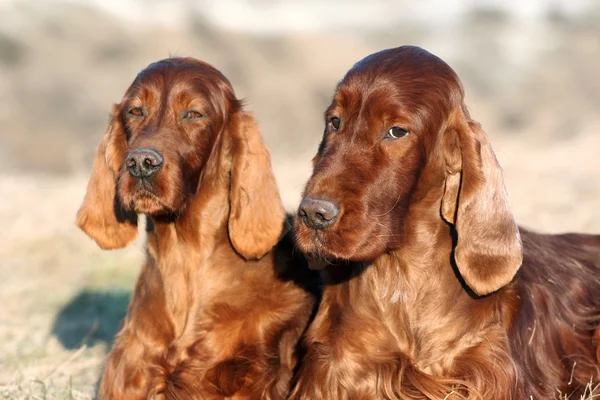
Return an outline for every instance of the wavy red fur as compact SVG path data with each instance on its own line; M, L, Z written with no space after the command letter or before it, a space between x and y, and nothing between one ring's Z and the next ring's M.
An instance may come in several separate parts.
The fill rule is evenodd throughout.
M470 117L464 102L464 92L458 76L446 63L421 48L406 46L378 52L357 63L343 78L326 113L327 127L304 194L314 205L316 200L329 202L337 213L315 223L302 207L295 225L297 244L303 250L313 254L315 267L321 267L326 286L320 308L306 335L306 352L291 399L505 399L552 399L563 393L579 400L590 380L599 381L600 261L600 236L578 234L542 235L517 226L512 215L500 168L483 129Z
M298 341L307 324L315 302L312 287L313 279L302 256L293 253L292 241L285 231L286 220L267 151L252 116L244 111L227 79L210 65L189 58L172 58L154 63L139 74L120 103L114 107L108 130L98 150L86 196L77 217L77 224L104 248L120 248L133 240L137 231L136 212L147 215L147 259L143 266L125 319L108 358L99 387L99 399L282 399L287 395L292 374L296 366ZM152 152L165 158L159 170L143 179L128 170L136 165L131 159L134 150Z

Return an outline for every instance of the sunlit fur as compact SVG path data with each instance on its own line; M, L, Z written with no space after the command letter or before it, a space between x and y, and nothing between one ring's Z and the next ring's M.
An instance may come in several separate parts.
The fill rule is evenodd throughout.
M137 233L137 213L147 214L147 260L141 270L128 312L108 358L99 387L99 399L282 399L288 394L290 381L297 362L297 344L315 304L313 277L299 253L294 254L291 237L286 232L286 220L267 150L264 146L255 119L243 110L226 78L210 65L192 59L174 58L152 64L138 75L120 103L114 107L108 129L97 153L86 196L77 216L77 224L103 248L120 248L132 241ZM162 168L149 178L138 180L131 176L125 166L126 157L134 149L152 148L164 157ZM190 109L202 117L191 120L183 117ZM129 110L142 107L143 115L132 115Z
M298 248L312 254L315 268L322 268L325 287L319 310L306 335L307 351L291 399L368 399L552 399L562 393L578 400L590 380L599 381L600 259L600 235L541 235L517 226L511 213L501 171L484 131L468 114L460 79L446 63L421 48L406 46L378 52L357 63L339 84L325 118L340 117L340 129L327 128L314 163L314 172L306 186L305 196L335 202L341 210L334 223L323 230L311 230L299 217L295 224ZM407 137L396 139L386 137L386 132L395 125L410 131Z

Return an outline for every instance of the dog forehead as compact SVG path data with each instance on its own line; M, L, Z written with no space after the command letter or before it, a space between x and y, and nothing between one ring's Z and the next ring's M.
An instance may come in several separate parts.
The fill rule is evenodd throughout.
M456 100L462 101L464 94L462 84L457 74L445 61L421 48L414 46L402 46L397 48L387 49L370 55L357 62L346 74L338 86L348 88L352 87L364 93L368 93L374 90L382 90L390 95L403 96L405 101L413 99L417 102L422 98L427 101L433 96L456 105Z
M445 76L452 80L457 78L453 70L445 61L431 53L417 46L403 46L395 48L386 49L367 56L358 62L349 70L348 75L351 76L367 71L371 71L378 74L393 73L402 72L414 78L425 78L426 77Z
M366 121L382 121L386 123L406 121L408 127L420 132L437 132L446 119L463 105L464 91L456 73L445 63L429 53L424 56L419 53L415 56L423 58L421 63L410 61L409 63L395 62L397 49L391 49L368 57L351 69L337 87L334 99L328 113L341 113L348 117L354 118L360 115ZM429 59L434 66L430 68ZM414 52L411 48L409 55ZM415 65L422 65L418 69Z
M221 72L211 65L205 62L193 58L177 57L155 61L138 73L138 78L145 75L152 74L172 75L185 74L193 74L197 76L203 76L209 79L217 79L225 81L229 83L226 77Z
M189 75L169 74L163 74L153 70L150 74L139 75L126 92L123 98L123 104L139 103L144 104L182 105L194 104L199 107L210 105L212 97L219 93L219 90L211 86L208 80Z
M365 85L347 82L338 87L331 105L327 111L327 115L341 115L347 123L351 121L353 125L359 124L372 129L378 126L383 129L388 124L398 125L407 128L417 128L421 126L421 119L431 117L440 107L439 102L431 98L431 94L426 92L422 93L408 90L402 85L390 82L385 76L381 80L376 80L370 85Z
M182 87L204 91L208 88L214 87L231 89L231 85L229 81L222 73L212 66L202 61L191 58L171 58L152 63L137 74L132 84L130 89L134 89L141 86L147 86L159 89L166 90L181 89Z

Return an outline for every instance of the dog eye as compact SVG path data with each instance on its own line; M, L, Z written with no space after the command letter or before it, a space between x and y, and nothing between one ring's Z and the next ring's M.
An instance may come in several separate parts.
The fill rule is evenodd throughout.
M396 139L402 138L408 135L409 133L406 129L399 127L394 127L390 128L387 132L386 136L387 138Z
M186 111L183 115L183 119L188 119L192 120L202 118L203 116L204 115L199 112L194 110L189 110L191 111Z
M134 107L128 110L128 114L135 117L143 117L144 115L144 113L143 108L139 107Z
M341 121L339 118L335 117L334 117L330 119L328 123L329 127L329 130L338 131L341 125Z

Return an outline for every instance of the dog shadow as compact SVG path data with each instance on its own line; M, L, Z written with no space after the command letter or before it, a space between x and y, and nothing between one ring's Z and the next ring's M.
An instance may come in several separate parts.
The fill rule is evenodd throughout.
M119 329L126 314L131 295L131 291L121 290L99 291L88 289L81 291L66 304L57 314L51 331L66 349L76 349L84 345L92 346L103 341L110 348L115 336Z

